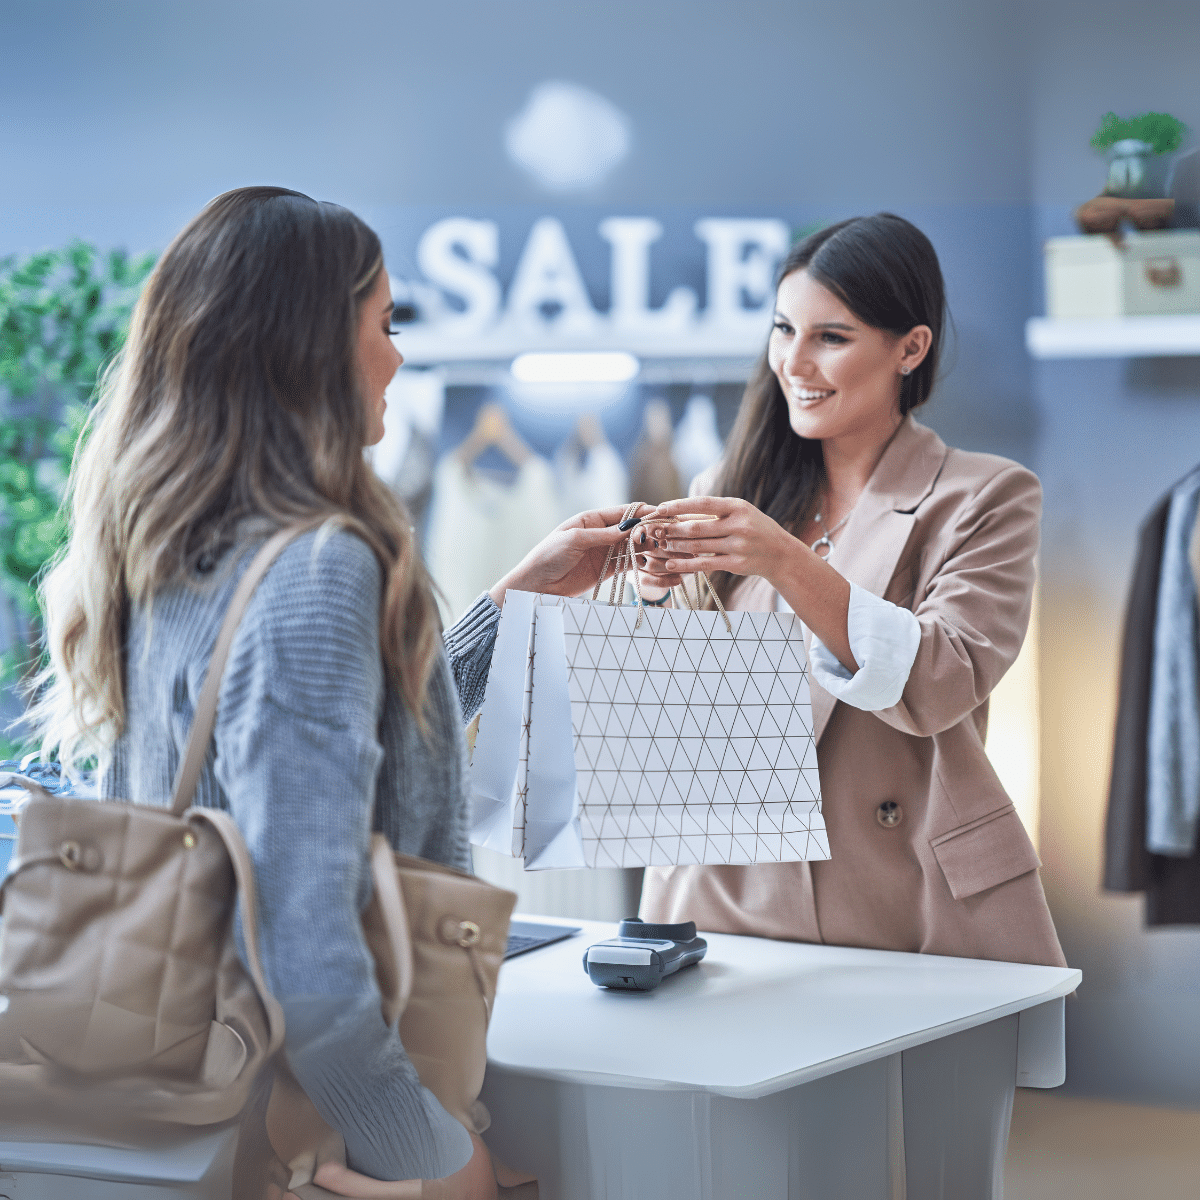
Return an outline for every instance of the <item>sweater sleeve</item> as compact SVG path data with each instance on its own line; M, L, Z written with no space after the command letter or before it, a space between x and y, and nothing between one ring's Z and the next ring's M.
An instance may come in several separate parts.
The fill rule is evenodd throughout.
M443 636L462 710L464 722L470 722L482 707L501 611L485 592Z
M260 585L237 634L222 688L215 769L252 857L258 897L261 953L266 980L285 1010L287 1061L323 1118L343 1135L350 1167L379 1179L441 1178L460 1169L472 1154L469 1134L422 1085L395 1029L384 1023L373 963L362 933L361 914L371 894L368 854L377 773L383 756L377 735L384 685L378 630L381 595L381 570L368 546L344 531L322 541L317 534L303 536L285 550Z

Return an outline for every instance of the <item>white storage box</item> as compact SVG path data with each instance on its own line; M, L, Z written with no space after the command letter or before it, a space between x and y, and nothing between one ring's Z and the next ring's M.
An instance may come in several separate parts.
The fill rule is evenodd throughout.
M1047 315L1052 318L1094 318L1132 315L1200 313L1200 230L1162 230L1125 235L1119 248L1106 234L1051 238L1045 244Z

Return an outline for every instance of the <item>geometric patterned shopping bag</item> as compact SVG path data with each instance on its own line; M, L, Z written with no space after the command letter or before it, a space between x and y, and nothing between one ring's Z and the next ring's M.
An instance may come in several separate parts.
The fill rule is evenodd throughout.
M502 614L472 766L474 801L472 841L523 858L527 868L777 862L830 857L821 808L805 654L799 621L787 614L697 611L624 607L509 591Z
M725 614L706 610L647 609L638 629L637 608L592 604L561 607L572 719L578 812L584 860L589 867L774 862L829 858L828 841L823 820L805 652L799 620L792 614L737 612ZM538 719L535 673L533 721Z

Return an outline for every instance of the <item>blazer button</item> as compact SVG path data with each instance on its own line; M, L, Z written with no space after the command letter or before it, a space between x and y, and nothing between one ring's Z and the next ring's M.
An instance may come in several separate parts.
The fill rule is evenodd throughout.
M876 812L876 818L879 824L886 828L893 828L899 825L903 819L903 811L900 805L893 801L886 801L880 804Z

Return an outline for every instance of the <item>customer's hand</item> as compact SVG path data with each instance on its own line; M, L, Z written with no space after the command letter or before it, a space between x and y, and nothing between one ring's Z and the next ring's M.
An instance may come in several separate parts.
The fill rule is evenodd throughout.
M474 1151L470 1160L461 1170L443 1179L429 1180L382 1181L360 1174L339 1163L328 1161L319 1167L313 1177L313 1183L329 1192L356 1200L497 1200L498 1191L489 1153L485 1144L476 1135L472 1135Z
M628 535L617 528L625 513L624 506L581 513L565 522L533 548L521 562L488 592L496 604L501 607L507 589L574 596L593 588L600 578L608 549L627 541ZM654 512L652 506L641 504L634 515L641 516Z

